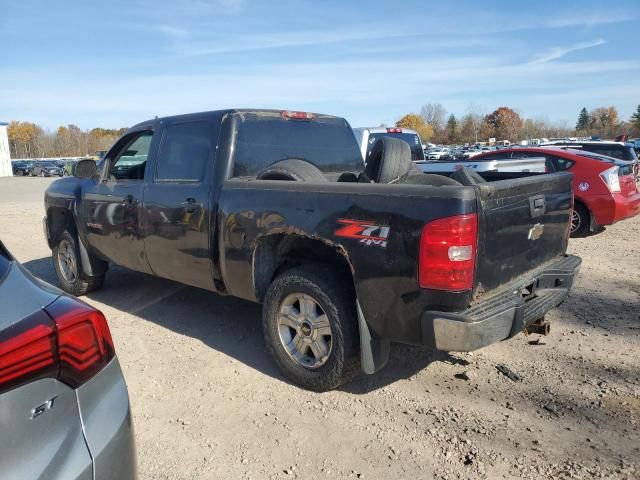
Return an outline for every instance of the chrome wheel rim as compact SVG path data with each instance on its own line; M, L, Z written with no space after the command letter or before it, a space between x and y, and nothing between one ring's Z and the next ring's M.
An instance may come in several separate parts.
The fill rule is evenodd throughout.
M579 229L581 224L581 219L579 214L574 210L573 209L571 220L571 233L573 233Z
M58 250L58 264L62 275L65 280L70 283L74 283L77 277L77 267L75 254L73 246L69 240L62 240L59 245Z
M279 338L283 347L291 359L297 364L309 369L317 369L326 363L331 353L332 347L332 335L330 323L326 314L316 300L308 294L295 293L287 296L280 305L277 322Z

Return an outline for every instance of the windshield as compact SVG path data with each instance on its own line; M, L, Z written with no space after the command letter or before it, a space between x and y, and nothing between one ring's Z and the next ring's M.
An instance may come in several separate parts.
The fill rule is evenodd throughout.
M368 140L366 157L368 158L375 141L382 137L389 137L398 138L409 144L411 151L411 159L414 161L420 161L425 160L424 153L419 136L415 133L397 133L381 132L379 133L371 133Z
M233 177L256 176L267 167L277 162L288 159L300 159L308 161L317 167L324 173L339 173L347 171L357 172L363 169L362 158L350 126L343 118L320 116L312 120L284 119L279 112L261 112L257 113L240 113L233 115L237 126L237 134L235 148Z

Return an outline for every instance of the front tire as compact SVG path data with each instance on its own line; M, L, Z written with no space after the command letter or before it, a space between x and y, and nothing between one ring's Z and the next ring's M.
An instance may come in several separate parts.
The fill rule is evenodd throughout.
M87 275L83 272L80 257L77 235L65 229L59 236L53 248L53 262L60 286L64 291L75 296L81 296L93 291L97 290L103 285L105 275L91 276Z
M303 267L286 271L273 281L266 294L263 307L263 328L266 344L270 354L282 372L290 381L303 388L320 392L334 389L349 379L358 364L359 340L353 287L322 267Z

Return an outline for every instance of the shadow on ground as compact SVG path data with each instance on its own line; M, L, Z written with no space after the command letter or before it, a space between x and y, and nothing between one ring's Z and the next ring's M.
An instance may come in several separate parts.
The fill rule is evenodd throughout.
M107 275L103 289L87 295L91 299L123 312L142 318L180 334L192 337L217 350L265 374L282 381L286 381L270 358L264 345L261 326L261 309L259 305L231 297L225 297L200 289L118 267L112 267ZM423 348L393 344L389 363L384 369L372 376L361 375L342 387L344 391L355 394L364 394L384 387L399 380L411 377L435 361L459 362L460 360L440 352L433 352ZM50 256L24 263L25 267L36 276L57 286L57 279Z

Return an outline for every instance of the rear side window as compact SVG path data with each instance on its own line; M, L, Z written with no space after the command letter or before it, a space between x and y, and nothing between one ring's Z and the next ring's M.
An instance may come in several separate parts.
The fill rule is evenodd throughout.
M351 129L347 122L342 118L319 116L311 120L285 119L277 112L261 112L257 113L238 113L233 116L237 131L235 146L233 177L255 177L267 167L282 160L297 159L308 161L317 167L324 173L334 173L348 171L358 171L363 169L362 157Z
M573 166L574 162L570 160L564 158L556 157L549 157L551 158L556 170L559 171L567 170Z
M204 121L197 121L171 125L166 128L161 143L157 159L156 180L161 181L187 181L198 182L204 179L208 163L210 159L212 148L212 130L209 123Z

